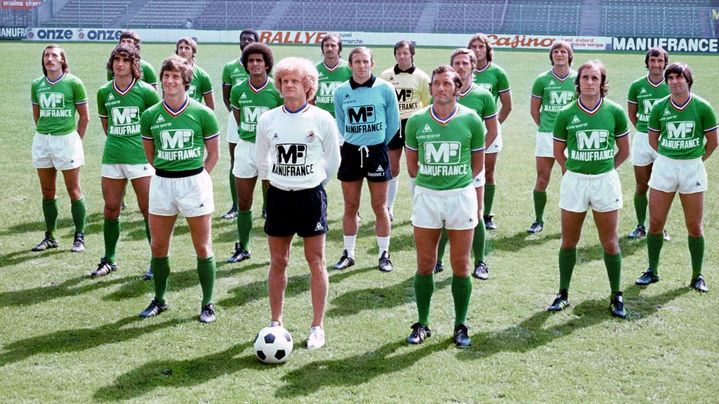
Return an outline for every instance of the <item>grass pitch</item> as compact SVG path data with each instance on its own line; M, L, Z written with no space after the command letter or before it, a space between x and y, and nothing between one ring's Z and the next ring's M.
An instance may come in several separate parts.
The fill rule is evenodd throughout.
M301 346L310 324L309 275L302 256L301 241L295 240L286 296L285 324L296 340L295 352L285 365L267 366L256 361L250 345L256 332L270 320L265 283L269 257L260 219L256 217L251 261L224 265L236 237L235 224L218 218L231 205L226 181L229 161L224 140L221 160L213 174L215 186L214 249L219 264L215 295L219 321L205 326L196 321L201 296L188 229L180 219L171 250L170 311L144 321L136 317L152 298L152 283L139 280L151 256L132 191L128 193L129 208L122 215L122 233L118 251L119 271L97 281L86 278L103 253L100 166L103 138L95 104L95 91L102 85L111 44L65 44L72 70L88 87L92 120L84 142L87 163L81 174L88 205L87 252L70 254L72 231L68 198L60 181L59 250L34 254L28 250L41 239L43 228L39 184L29 159L33 129L29 92L31 80L41 75L40 60L43 43L3 43L5 57L0 59L4 156L0 161L3 191L0 195L0 394L4 401L303 401L546 401L715 401L719 371L719 297L717 290L701 296L686 287L691 274L682 214L677 202L670 214L668 229L674 237L662 250L661 282L641 290L632 283L646 267L646 243L622 240L624 290L629 317L625 322L611 318L607 310L609 290L595 227L586 221L571 291L572 307L554 316L544 310L558 287L557 251L559 247L558 168L551 181L544 233L529 237L525 230L533 220L534 126L529 115L529 95L533 78L550 67L546 52L497 51L494 60L508 71L515 106L504 128L505 149L499 157L495 212L499 229L489 236L491 280L475 282L468 322L474 345L468 350L456 350L450 341L453 317L449 270L437 276L431 318L434 335L421 346L406 346L404 340L416 318L412 284L415 262L406 171L402 173L391 248L395 271L387 275L378 272L372 214L366 194L362 208L364 220L358 236L357 266L343 272L331 272L326 324L328 346L312 353ZM607 66L610 82L609 97L625 106L629 83L645 73L642 54L576 53L575 66L590 58L601 58ZM704 272L710 287L719 287L717 241L719 237L719 196L713 183L706 195L705 220L707 246ZM238 46L200 44L197 62L213 77L218 117L224 130L227 115L220 97L222 65L239 54ZM685 60L695 69L695 92L719 107L718 57L671 55L672 61ZM330 227L327 243L328 266L342 253L341 190L335 179L328 188ZM620 168L625 203L619 228L622 235L634 228L633 175L629 161ZM448 60L450 49L417 49L416 64L426 71ZM158 68L162 59L174 51L173 44L145 44L142 56ZM319 47L274 47L275 59L295 54L319 61ZM376 49L376 74L393 63L391 47ZM719 178L716 155L707 164L710 178Z

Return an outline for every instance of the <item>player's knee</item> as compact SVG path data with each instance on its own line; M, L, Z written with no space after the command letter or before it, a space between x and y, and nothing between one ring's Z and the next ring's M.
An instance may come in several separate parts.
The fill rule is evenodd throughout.
M213 252L212 248L210 244L202 244L197 246L196 245L195 251L196 249L196 254L199 259L205 259L213 256Z
M359 209L359 200L355 201L354 200L350 201L349 200L345 200L344 207L345 215L350 216L355 216L357 213Z
M702 237L703 235L703 227L700 221L696 223L691 223L687 224L687 229L689 238L690 237Z
M105 219L112 220L119 218L121 210L121 207L118 203L117 205L113 204L111 205L105 204L103 212L103 215Z
M238 194L238 207L240 211L246 211L251 210L253 202L253 198L251 194L247 195L242 195L242 196Z

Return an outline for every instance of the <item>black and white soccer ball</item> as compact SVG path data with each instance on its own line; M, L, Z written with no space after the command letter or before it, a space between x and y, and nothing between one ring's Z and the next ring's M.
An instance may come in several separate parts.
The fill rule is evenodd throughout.
M257 335L254 342L254 348L258 359L265 363L276 364L285 362L289 357L293 348L293 342L292 337L288 331L282 326L264 327Z

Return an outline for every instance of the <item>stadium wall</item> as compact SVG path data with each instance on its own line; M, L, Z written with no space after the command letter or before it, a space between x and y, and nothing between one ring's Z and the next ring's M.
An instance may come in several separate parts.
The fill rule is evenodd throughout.
M702 53L719 54L719 38L674 38L562 36L488 34L489 40L496 49L547 49L557 40L565 40L572 44L575 50L596 51L644 51L653 46L661 46L672 52ZM419 46L456 48L466 46L467 34L412 33L340 32L344 44L350 46L391 46L399 40L410 38ZM64 41L117 42L122 29L44 28L27 28L25 32L25 39L32 41ZM137 29L138 34L147 42L157 42L174 43L178 38L189 35L202 43L237 43L240 31L225 31L146 29ZM317 45L328 32L316 31L280 31L260 30L260 41L270 44L303 45Z

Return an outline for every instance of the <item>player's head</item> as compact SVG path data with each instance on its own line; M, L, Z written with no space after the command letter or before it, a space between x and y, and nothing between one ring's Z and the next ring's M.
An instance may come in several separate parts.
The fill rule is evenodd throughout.
M452 53L450 57L450 65L455 70L462 80L463 82L472 80L473 72L477 65L476 56L472 50L465 48L457 48Z
M401 40L394 44L394 56L398 64L414 64L415 46L413 42L406 40ZM399 62L402 61L402 63Z
M364 82L366 80L370 79L374 65L373 53L369 48L363 47L356 47L350 53L348 59L348 64L352 72L352 78L356 81Z
M305 58L293 57L288 57L279 61L275 68L274 77L275 86L280 93L284 98L283 87L283 79L286 80L291 77L299 79L305 92L306 99L309 100L313 98L316 93L318 86L318 71L312 62Z
M337 46L337 53L338 57L341 53L342 49L342 39L338 34L334 33L330 33L325 35L320 42L321 47L322 55L325 55L326 50L330 49L327 47L332 47ZM329 45L333 43L335 45Z
M581 96L582 92L581 87L586 85L585 83L596 79L598 82L598 91L600 97L605 97L608 91L608 81L605 67L601 61L594 59L596 60L591 60L584 63L580 66L577 72L577 76L575 79L575 86L577 94Z
M179 39L176 43L176 47L175 54L179 56L184 58L189 61L192 60L194 61L197 51L198 46L196 41L189 37L184 37Z
M458 73L449 65L441 65L432 70L430 85L430 92L433 97L437 98L448 97L448 96L455 97L458 95L462 85L461 79Z
M129 44L134 45L140 52L141 46L141 41L140 36L136 33L132 31L123 31L120 35L119 44Z
M473 69L476 67L477 61L476 56L473 51L467 48L456 48L450 56L450 65L453 66L456 57L461 55L466 56L469 58L471 64Z
M552 67L555 63L554 59L555 51L565 50L567 54L568 58L568 65L571 65L573 60L573 52L571 44L568 41L559 40L554 42L550 48L549 57Z
M260 55L264 61L265 67L265 71L268 75L272 71L273 63L274 63L273 56L271 49L266 45L262 43L258 42L253 42L246 46L243 52L241 57L241 61L247 73L251 74L250 70L248 70L248 62L251 55Z
M47 77L47 67L49 67L48 63L51 63L53 65L57 63L61 69L63 73L70 71L69 67L67 57L63 48L56 44L52 44L45 47L42 54L41 63L43 74Z
M193 67L184 59L176 55L172 55L164 60L161 66L160 73L160 78L162 82L166 72L179 72L182 78L186 92L189 88L190 84L192 80L193 72Z
M493 59L493 50L492 46L489 42L488 37L484 34L478 33L473 36L469 40L467 48L475 52L475 54L478 60L486 59L490 63Z
M116 59L121 58L127 59L129 63L131 75L135 79L141 78L142 74L140 63L140 54L136 47L124 44L119 44L112 51L106 67L108 71L114 73L114 63Z
M370 48L364 47L355 47L357 48L353 48L349 55L348 60L348 64L352 64L354 56L360 54L364 54L368 55L373 66L374 64L373 53Z
M669 81L671 77L676 76L682 76L686 81L690 91L693 83L693 76L692 71L689 66L685 63L680 62L676 62L671 64L665 69L664 74L665 81L669 86Z
M240 46L242 52L250 44L254 42L259 42L259 36L256 30L250 29L245 29L241 31L239 38Z
M648 50L645 56L645 65L647 69L650 69L650 58L654 57L655 58L659 58L663 59L664 63L662 68L666 68L669 59L667 51L660 47L653 47Z

